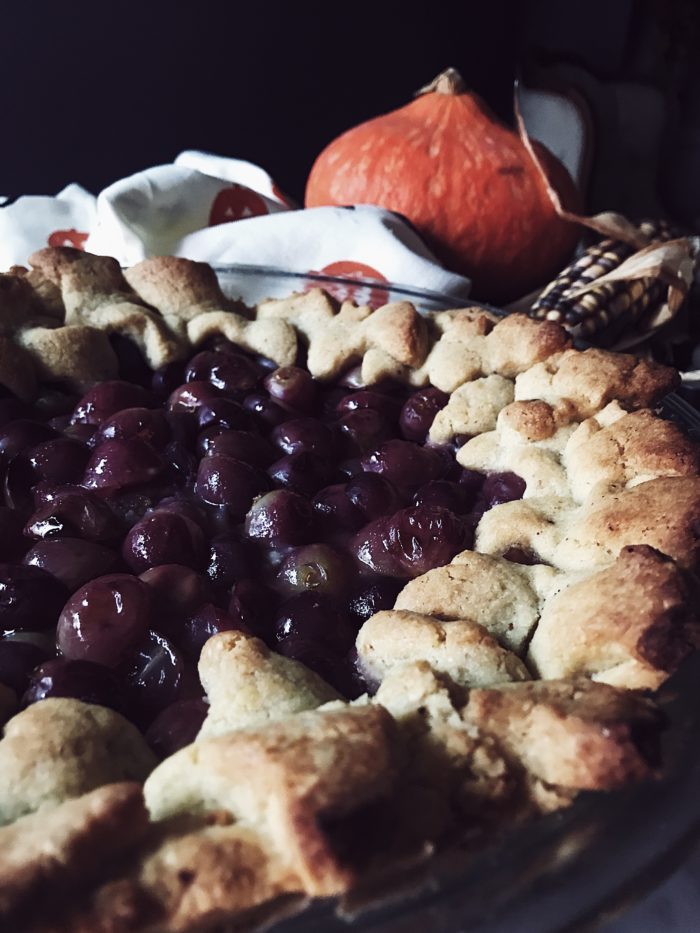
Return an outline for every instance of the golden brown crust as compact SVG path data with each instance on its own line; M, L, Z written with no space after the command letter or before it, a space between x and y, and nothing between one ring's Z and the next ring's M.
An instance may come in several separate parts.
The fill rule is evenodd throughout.
M143 781L155 764L155 758L137 729L119 714L104 707L90 705L77 700L52 698L31 705L7 722L0 745L0 772L3 776L0 792L0 825L8 823L26 814L83 794L105 784L126 781Z
M22 817L9 826L0 828L0 918L7 917L29 902L34 895L44 899L58 891L65 894L66 887L83 887L101 870L106 852L113 859L133 849L148 833L148 819L140 784L122 783L108 785L48 809Z
M679 385L679 376L675 370L657 363L639 359L634 356L596 349L580 351L569 349L562 353L550 356L546 361L534 366L516 378L516 399L543 399L555 406L563 404L577 412L579 418L590 417L610 402L616 399L627 410L651 407Z
M317 707L329 701L338 699L339 695L317 675L300 663L270 651L261 640L234 631L220 633L207 641L202 651L199 662L199 674L210 704L209 712L197 739L207 738L237 729L264 725L272 720Z
M540 678L554 679L586 674L598 681L633 689L656 689L700 641L700 622L695 615L697 596L686 577L671 560L646 545L625 547L610 567L569 586L546 602L529 648L528 660Z
M471 691L463 716L464 722L495 738L507 754L519 761L533 777L548 784L576 790L612 789L653 775L659 760L658 740L660 717L653 703L634 693L584 679L535 681Z
M530 679L527 669L517 656L504 648L478 623L462 619L445 622L426 614L397 609L378 612L365 622L358 635L356 645L361 669L370 682L381 682L391 670L408 662L424 660L429 663L434 671L448 674L453 681L461 686L481 686L514 680Z
M241 730L198 742L177 752L153 771L144 788L151 816L159 820L179 813L223 811L259 832L285 862L296 869L305 892L322 897L347 890L354 876L350 868L340 863L323 826L323 820L344 818L389 791L396 776L395 737L392 719L382 707L340 707L302 713L256 730Z
M116 378L118 374L118 360L106 333L92 326L78 325L68 325L54 328L34 327L24 330L15 337L16 341L31 357L31 361L36 368L40 378L52 383L65 384L74 390L82 391L97 382ZM5 368L0 358L0 373L5 373ZM16 344L12 349L15 354L20 352Z
M518 401L507 406L500 412L500 419L505 427L519 434L525 441L532 442L545 440L549 438L555 433L557 426L554 409L547 403L543 401Z

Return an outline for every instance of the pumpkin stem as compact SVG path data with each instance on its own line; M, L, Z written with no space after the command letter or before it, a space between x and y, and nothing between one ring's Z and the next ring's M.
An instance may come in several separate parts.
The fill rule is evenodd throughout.
M416 97L426 94L435 93L450 95L459 95L467 92L467 87L460 73L454 68L450 67L443 71L431 82L416 92Z

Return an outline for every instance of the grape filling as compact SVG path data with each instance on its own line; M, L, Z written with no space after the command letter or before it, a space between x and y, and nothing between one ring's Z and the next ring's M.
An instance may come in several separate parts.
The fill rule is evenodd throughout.
M185 360L150 373L133 344L119 349L120 378L94 386L81 399L52 388L32 407L5 393L0 400L0 464L3 494L0 517L0 680L25 705L51 697L71 697L117 709L139 726L158 755L166 756L194 739L208 710L195 668L204 643L216 633L234 630L263 639L272 650L306 664L349 699L368 689L357 670L354 643L359 628L374 613L392 607L405 581L446 563L472 543L475 525L486 510L524 495L526 483L514 473L483 474L458 467L450 448L436 449L427 443L429 428L449 396L434 387L412 390L389 382L365 388L349 380L322 385L300 366L278 367L219 338ZM514 551L505 556L525 564L535 557Z

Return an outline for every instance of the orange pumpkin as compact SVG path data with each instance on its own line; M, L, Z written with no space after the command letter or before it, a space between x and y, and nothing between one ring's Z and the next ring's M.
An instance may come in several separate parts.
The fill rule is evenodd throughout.
M514 299L549 281L569 260L579 235L576 226L561 219L555 211L537 167L519 136L495 117L475 94L468 93L458 72L448 69L406 106L350 129L330 144L317 158L307 182L305 206L373 204L401 213L412 222L434 253L449 268L472 278L475 296L498 303ZM557 190L565 207L575 210L578 206L576 187L565 168L543 145L532 144L552 186Z

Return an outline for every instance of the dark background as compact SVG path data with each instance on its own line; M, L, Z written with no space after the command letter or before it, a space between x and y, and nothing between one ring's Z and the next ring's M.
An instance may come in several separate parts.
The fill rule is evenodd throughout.
M541 0L526 2L398 3L244 2L134 3L38 1L4 8L0 54L0 194L54 193L73 180L96 192L116 179L153 164L167 162L187 147L258 161L299 202L312 161L327 142L352 125L407 102L414 91L450 64L461 70L469 86L480 93L503 119L511 119L514 74L561 61L585 68L598 81L639 80L656 83L682 111L688 60L695 58L692 29L700 3L695 0Z

